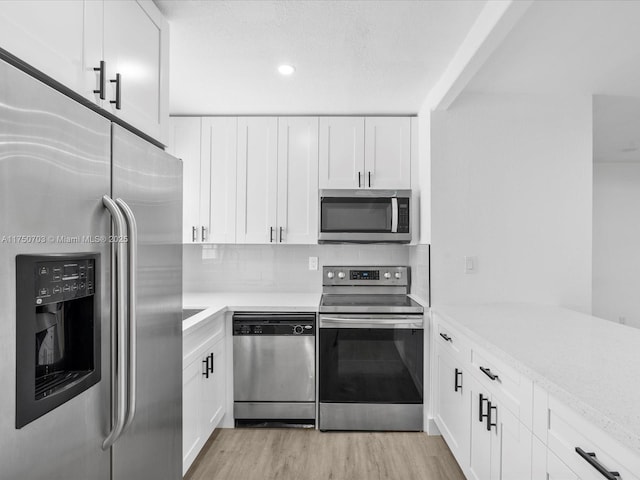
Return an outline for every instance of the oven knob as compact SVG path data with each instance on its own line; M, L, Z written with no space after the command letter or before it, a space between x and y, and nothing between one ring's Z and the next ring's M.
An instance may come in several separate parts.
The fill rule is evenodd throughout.
M384 274L384 278L386 279L390 279L391 277L391 276L390 272L385 272Z
M396 279L400 279L402 276L401 272L396 272L395 275L394 275Z
M345 277L345 273L343 272L339 272L338 274L338 278L340 279L344 279Z
M304 327L301 325L297 325L293 327L293 333L296 334L302 334L304 330Z
M333 279L334 277L334 272L330 271L328 273L327 271L327 276L329 279Z

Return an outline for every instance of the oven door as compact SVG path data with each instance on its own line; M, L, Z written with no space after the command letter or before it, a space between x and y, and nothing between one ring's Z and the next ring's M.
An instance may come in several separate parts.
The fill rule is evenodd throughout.
M320 320L319 357L319 380L320 402L351 403L423 404L423 348L424 334L421 315L390 316L352 315L333 316L323 315Z

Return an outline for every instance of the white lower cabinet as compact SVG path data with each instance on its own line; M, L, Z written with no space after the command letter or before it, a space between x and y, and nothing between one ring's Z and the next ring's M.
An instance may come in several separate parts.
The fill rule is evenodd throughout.
M449 447L460 464L465 465L469 462L470 434L469 428L471 412L470 407L470 392L467 380L468 373L463 370L461 365L441 346L437 344L435 371L437 386L435 402L436 406L436 423L441 433L444 437Z
M436 313L432 313L435 357L432 367L435 422L468 480L601 480L605 478L616 480L640 480L640 456L542 388L489 352L486 344L481 347Z
M516 416L502 405L471 376L468 381L471 397L471 408L472 412L470 458L468 466L469 477L478 480L524 480L531 479L531 457L532 433L520 422Z
M225 413L226 389L226 361L224 336L224 313L204 320L183 335L183 475L187 471L214 430L220 423Z

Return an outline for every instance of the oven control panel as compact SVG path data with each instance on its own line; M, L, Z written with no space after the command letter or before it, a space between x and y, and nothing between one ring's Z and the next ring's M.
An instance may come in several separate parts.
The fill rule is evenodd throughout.
M405 286L409 285L409 275L410 269L406 266L384 266L372 267L350 266L323 266L323 286L373 286L371 285Z

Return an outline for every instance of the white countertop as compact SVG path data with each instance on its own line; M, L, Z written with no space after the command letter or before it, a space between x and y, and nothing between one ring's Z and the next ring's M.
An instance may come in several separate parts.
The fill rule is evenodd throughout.
M204 309L206 310L183 321L183 332L191 328L207 317L227 311L282 311L305 312L318 312L321 293L283 293L277 292L261 293L257 292L245 293L224 292L220 293L183 293L183 309Z
M433 306L431 310L457 326L474 341L497 357L501 358L613 437L634 451L640 454L640 330L562 308L523 304L501 304L468 306Z

